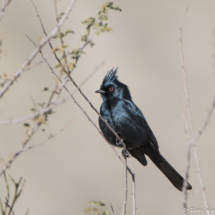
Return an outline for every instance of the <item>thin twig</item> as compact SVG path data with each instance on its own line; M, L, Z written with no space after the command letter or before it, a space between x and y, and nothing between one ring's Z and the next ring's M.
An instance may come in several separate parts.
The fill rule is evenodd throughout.
M31 62L37 55L38 53L43 47L46 43L50 41L50 39L54 37L60 29L63 24L71 11L73 7L76 0L71 0L64 14L60 20L57 25L46 38L43 39L37 47L38 48L34 50L28 58L22 65L20 69L16 72L15 76L8 82L4 85L0 91L0 98L4 95L17 78L19 78L23 71Z
M114 215L117 215L115 213L112 205L110 201L110 203L111 209Z
M47 38L47 33L42 22L42 20L40 16L36 6L33 1L34 0L31 0L34 7L36 11L37 16L41 25L43 32ZM65 73L67 73L65 70L65 69L62 64L60 60L55 52L53 52L54 55L58 62L61 66ZM50 39L48 42L51 49L52 51L53 49L53 47L50 41ZM57 24L59 24L59 21L58 16L57 19ZM57 13L56 4L55 5L55 9L56 13ZM57 16L57 14L55 15ZM54 2L55 4L55 1Z
M179 41L180 46L181 64L183 77L184 85L184 91L186 100L186 104L188 117L189 127L188 125L189 131L189 135L190 133L192 137L193 135L193 129L191 113L190 108L189 96L187 86L187 80L185 68L184 63L183 45L182 40L183 27L184 21L188 10L188 6L184 12L180 27L180 37ZM187 157L187 161L185 179L186 181L184 181L183 185L184 195L184 208L187 208L188 194L186 188L186 182L189 179L190 160L191 154L191 147L188 142ZM191 138L190 135L188 138ZM187 212L188 211L184 212L187 213ZM186 140L189 141L188 139Z
M4 177L6 185L7 193L7 197L6 197L9 203L10 197L10 191L8 182L6 174L6 172L4 172ZM6 206L4 213L5 215L7 211L7 207Z
M28 209L25 214L26 215L28 215L29 211L29 209Z
M126 213L127 198L128 187L127 182L127 160L126 156L124 156L124 160L125 172L125 176L124 181L125 185L124 196L124 200L123 204L122 215L125 215Z
M42 123L36 123L32 128L28 134L28 136L23 142L21 149L17 152L13 154L13 156L9 159L1 170L0 172L0 176L1 178L2 174L4 174L5 171L10 168L10 167L15 160L20 154L20 152L21 154L23 149L24 151L24 148L30 140L34 133L36 133L39 128L40 127Z
M136 196L135 198L136 191L135 176L135 174L132 174L132 180L133 190L132 194L133 206L133 215L136 215Z
M7 125L21 123L28 120L35 118L42 114L47 113L54 110L55 108L69 100L72 97L69 95L67 96L66 96L62 99L59 101L55 103L52 102L49 107L44 108L37 111L31 114L15 119L4 120L0 121L0 125ZM95 68L86 78L82 80L83 81L79 84L79 88L81 88L95 75L104 64L104 61L97 66ZM78 92L77 88L75 88L72 93L74 95ZM42 60L43 62L45 61L43 60Z
M5 210L4 212L3 205L0 197L0 207L2 215L5 215Z
M2 19L4 12L6 8L9 4L11 1L12 0L7 0L7 3L6 0L2 0L2 6L0 12L0 21Z
M179 96L178 101L179 99L179 104L181 111L182 119L184 123L184 127L183 125L184 129L184 131L186 135L187 140L188 138L188 134L189 136L188 132L189 134L188 127L187 118L186 118L184 109L182 103L181 99L180 98Z
M208 204L205 191L205 185L204 185L202 176L201 171L200 164L197 152L196 143L196 142L200 137L202 133L205 129L211 117L213 109L214 109L215 101L215 97L214 99L209 113L204 124L203 125L200 131L197 135L194 135L193 128L193 123L192 119L190 106L189 95L187 85L187 80L184 63L184 58L182 42L182 34L183 26L186 14L187 14L188 8L184 11L184 13L180 27L180 45L181 63L183 76L184 82L184 90L186 101L187 112L189 125L189 135L187 139L188 148L187 151L187 158L186 173L185 178L187 182L189 178L190 161L191 153L191 147L193 144L194 148L194 155L196 163L198 175L200 183L200 185L202 189L202 195L205 208L208 208ZM186 183L185 181L183 186L184 192L184 208L187 208L188 194L188 193L185 187L186 187ZM210 211L206 211L207 214L210 214ZM184 212L187 213L187 211Z
M12 214L15 215L15 214L14 210L11 209L13 208L9 205L8 200L7 198L4 199L6 200L5 205L10 209L10 213L12 211Z
M61 133L71 124L74 119L74 116L64 127L57 132L58 133L47 135L49 136L40 142L36 143L31 146L30 146L27 148L21 151L21 153L26 152L34 148L42 145L48 141L49 140L55 137Z
M188 10L188 6L185 11L184 12L184 13L180 27L180 46L181 60L181 64L183 77L184 83L184 91L186 99L186 104L188 117L189 123L190 134L193 136L193 126L191 113L190 106L189 96L188 92L187 81L186 73L184 63L184 59L183 48L182 39L183 27L184 21Z
M9 215L11 214L11 211L14 215L13 209L17 200L20 196L23 190L25 184L25 180L24 179L23 184L22 182L22 178L21 176L18 182L14 182L16 181L9 175L11 180L14 184L15 188L14 198L13 198L11 206L10 207L9 206L10 210L8 214ZM9 204L9 203L7 199L6 200L7 205L8 203L7 207ZM19 191L19 187L21 184L22 184L22 185L20 190Z
M7 177L5 171L4 173L4 177L6 185L7 193L7 198L9 202L10 196L10 191L8 182Z
M10 168L11 165L17 157L21 154L30 150L34 148L42 145L48 141L49 140L55 137L65 130L71 123L73 121L73 117L72 120L68 121L70 122L68 123L61 129L56 133L55 134L51 134L46 138L40 142L33 144L33 145L26 148L23 148L23 146L20 150L13 154L13 155L10 159L5 165L5 167L1 170L0 175L1 178L2 173L3 175L5 171L9 168Z

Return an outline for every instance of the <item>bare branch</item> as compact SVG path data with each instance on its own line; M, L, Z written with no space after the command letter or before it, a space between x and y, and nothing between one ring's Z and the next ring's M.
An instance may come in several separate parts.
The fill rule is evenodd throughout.
M5 215L5 210L4 212L3 205L0 197L0 206L2 215Z
M49 140L55 137L61 133L73 122L74 118L74 116L65 126L56 133L55 134L51 134L46 138L40 142L36 143L31 146L30 146L27 148L21 151L21 153L26 152L36 147L40 146L44 144Z
M46 138L40 142L33 144L33 145L26 148L23 148L23 146L20 150L13 154L13 155L10 159L5 165L5 167L1 170L0 174L0 178L3 173L4 175L4 172L8 169L18 156L24 152L26 152L34 148L42 145L48 141L49 140L55 137L65 130L71 123L73 121L73 117L72 120L68 121L70 122L68 123L61 129L56 133L55 134L51 134Z
M31 114L15 119L4 120L0 121L0 125L5 125L21 123L28 120L35 118L42 114L47 113L54 110L55 108L69 100L72 97L69 95L67 96L66 96L62 99L59 101L55 103L52 102L48 107L41 109ZM104 64L104 61L97 66L95 68L86 78L82 80L83 81L79 84L79 88L81 88L93 77ZM79 91L76 89L74 90L73 90L72 94L74 95Z
M127 184L127 160L126 156L124 156L124 160L125 172L125 176L124 181L125 185L124 198L123 207L122 211L122 215L125 215L126 213L127 198L128 185Z
M111 209L114 215L117 215L115 213L112 205L110 201L110 203Z
M188 93L187 80L185 68L184 63L184 59L183 48L182 39L183 27L184 21L188 10L188 6L185 11L184 12L184 13L180 27L180 46L181 60L181 64L183 76L184 82L184 91L186 99L186 104L188 116L189 122L189 127L191 135L193 136L193 128L191 112L190 107L189 95Z
M10 197L10 193L9 186L6 174L4 171L4 177L6 185L7 193L7 198L9 201Z
M184 21L188 10L188 7L184 12L184 13L180 27L180 45L181 63L183 76L184 82L184 90L186 101L187 112L189 125L188 124L189 135L187 139L188 148L187 149L187 161L185 178L186 180L184 183L183 187L184 191L184 208L187 208L188 194L187 190L185 189L186 185L186 181L188 181L189 177L190 162L191 152L191 147L193 144L194 148L194 155L196 163L198 175L200 183L200 185L202 189L202 195L205 208L208 208L208 204L205 191L205 185L204 185L202 176L201 172L200 163L198 157L196 145L196 142L199 138L202 133L205 129L207 125L212 114L212 112L214 108L215 98L214 99L211 108L204 124L200 131L197 135L194 135L193 128L193 123L192 119L190 106L189 95L187 87L187 80L184 63L184 58L182 42L182 33ZM206 211L207 214L210 214L210 211ZM187 213L187 211L184 212Z
M12 210L12 214L15 215L15 213L12 209L12 207L8 204L8 200L9 199L5 198L6 201L5 204L10 210L11 212Z
M133 206L133 215L136 215L136 197L135 199L136 189L135 178L135 174L132 174L132 180L133 190L132 194Z
M0 22L4 14L4 12L6 8L9 4L11 1L12 0L2 0L2 7L0 11Z
M31 62L37 55L38 53L43 47L46 43L50 41L50 39L54 37L60 29L63 24L71 11L76 0L71 0L64 14L60 20L57 25L51 32L48 36L41 41L36 50L33 51L27 60L23 63L21 67L16 73L14 77L4 85L0 91L0 98L4 95L17 78L19 78L23 71Z
M9 215L12 213L14 214L14 213L13 209L17 200L20 196L23 190L25 183L25 179L22 183L22 177L21 176L18 182L14 182L16 181L9 175L12 182L13 182L15 189L14 198L13 198L11 206L9 205L9 201L6 197L5 199L6 199L5 205L6 203L6 206L10 208L10 210L8 214ZM22 184L21 188L19 191L19 186ZM6 211L5 209L5 213L6 215Z
M25 214L26 215L28 215L29 211L28 209Z
M189 134L187 135L191 134L191 136L193 136L193 129L191 113L190 108L189 96L187 86L187 80L185 68L184 63L184 57L183 50L182 37L183 27L184 21L188 10L188 6L185 11L181 22L180 29L180 40L179 38L180 44L181 64L183 77L184 83L184 91L186 100L186 104L188 116L189 126L188 124ZM184 208L187 208L188 192L187 194L186 185L186 181L188 181L189 177L190 162L191 152L191 147L188 142L187 160L186 170L185 179L183 186L184 194ZM189 135L187 140L188 141L189 141L188 139L191 138ZM187 212L188 211L184 212L187 213Z

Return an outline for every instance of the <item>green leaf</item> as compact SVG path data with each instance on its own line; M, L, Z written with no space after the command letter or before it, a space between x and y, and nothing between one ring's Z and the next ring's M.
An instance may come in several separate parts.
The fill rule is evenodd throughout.
M112 28L107 26L108 25L104 25L100 30L102 32L108 32L112 31Z
M65 44L60 47L62 48L67 48L69 46Z
M69 29L65 31L65 35L70 34L70 33L74 34L74 31Z
M60 13L60 15L58 17L58 19L61 19L64 14L64 12Z
M76 68L75 67L75 64L69 63L68 66L72 69Z
M59 68L61 66L60 62L59 64L55 65L55 68Z
M84 212L87 213L91 212L92 210L92 208L88 207L90 208L86 208Z
M83 35L82 37L81 35L81 41L83 41L87 42L88 38L88 36L87 35Z
M56 52L61 50L57 47L54 47L52 50L52 52Z
M95 44L91 41L89 41L90 46L93 47L94 45Z
M88 203L90 204L88 205L98 205L98 202L96 201L92 201Z
M98 200L98 205L101 206L105 206L105 204L103 202L99 201Z
M45 103L45 102L41 103L37 103L38 106L43 107L44 107Z

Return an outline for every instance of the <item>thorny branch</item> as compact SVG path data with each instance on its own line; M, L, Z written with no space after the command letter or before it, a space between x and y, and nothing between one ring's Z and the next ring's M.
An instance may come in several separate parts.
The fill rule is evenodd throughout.
M196 163L199 180L202 191L201 191L205 208L209 208L206 196L205 187L202 176L201 171L200 164L197 152L196 142L197 142L207 126L212 115L212 113L215 107L215 91L212 103L212 104L205 121L202 127L198 133L194 135L193 128L193 122L192 120L190 107L189 94L187 88L187 79L184 64L184 58L182 42L182 34L183 26L185 18L188 8L187 8L184 13L181 24L180 29L180 44L181 62L184 84L184 91L186 99L187 112L189 124L188 122L188 130L185 132L188 134L187 143L188 146L187 157L186 174L185 179L188 180L189 176L190 162L191 150L191 146L195 147L194 148L194 155ZM184 208L188 208L187 207L188 194L186 189L184 189L184 203ZM207 209L206 213L209 215L210 213ZM185 127L186 125L186 116L185 118ZM186 184L186 181L184 184L184 188L185 188Z
M184 22L188 9L187 7L186 9L183 16L180 27L180 40L179 38L180 44L181 64L183 77L184 83L184 91L186 99L186 103L187 111L189 122L188 127L189 131L187 131L188 139L187 138L188 144L187 160L187 164L186 171L185 180L188 181L189 177L190 162L191 152L191 145L189 144L190 134L192 137L193 133L193 129L191 113L190 108L189 96L187 86L187 82L186 73L184 65L184 56L183 51L182 36L183 26ZM183 186L184 192L184 208L187 208L187 204L188 196L187 190L185 189L186 185L186 183L185 181ZM186 117L185 118L186 120Z
M132 181L133 189L132 193L133 205L133 215L136 215L136 197L135 199L136 189L135 178L135 174L132 174Z
M68 96L66 96L62 99L59 101L55 103L51 102L51 104L47 107L39 110L31 114L15 119L4 120L0 121L0 125L5 125L21 123L28 120L35 118L43 114L53 111L55 108L69 100L71 98L68 94ZM104 61L97 66L95 68L86 78L82 80L83 81L79 84L79 88L81 88L93 77L104 64ZM72 94L74 95L79 91L76 89L74 90L73 90Z
M0 98L2 98L2 97L7 91L14 82L15 81L19 78L23 71L31 62L37 55L38 53L45 44L50 41L50 39L54 37L60 29L63 24L68 16L73 7L74 4L76 0L71 0L64 14L60 20L57 25L46 38L43 39L37 47L37 49L33 51L26 61L22 64L21 68L17 71L14 77L9 81L5 83L5 84L0 91Z
M125 215L126 213L127 198L128 185L127 182L127 160L126 156L124 156L124 160L125 164L124 163L125 168L125 172L124 181L125 185L124 198L123 207L122 211L122 215Z
M6 206L4 210L3 205L1 201L0 199L0 206L2 213L2 215L9 215L12 213L13 215L15 214L13 210L14 207L17 200L20 196L23 190L25 183L25 179L23 182L22 177L21 177L18 182L14 182L16 181L9 175L10 178L13 183L15 188L14 195L13 199L11 204L9 204L9 197L8 199L9 193L7 197L5 197L6 202L5 203ZM9 208L9 210L8 214L7 213L7 208ZM6 178L6 174L4 172L4 174ZM19 188L21 184L21 188L19 190ZM7 181L7 184L9 187L8 183Z

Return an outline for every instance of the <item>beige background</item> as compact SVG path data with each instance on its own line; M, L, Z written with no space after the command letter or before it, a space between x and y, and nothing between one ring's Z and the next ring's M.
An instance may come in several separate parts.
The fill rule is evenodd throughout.
M179 27L185 7L190 6L185 22L183 37L185 64L187 72L192 113L195 132L199 129L203 123L212 100L214 86L213 31L215 24L215 2L211 0L204 1L200 0L184 1L161 0L129 1L116 0L115 3L122 6L122 12L110 12L109 25L115 30L111 33L107 33L94 37L95 47L86 49L86 54L80 60L73 76L78 83L105 59L105 64L91 80L82 89L98 110L102 101L100 97L94 93L99 87L106 72L113 67L119 67L118 74L121 82L128 84L134 101L141 109L158 140L161 152L165 157L181 174L185 174L186 152L186 145L179 103L180 97L184 102L182 74L180 64L179 39ZM74 103L70 101L58 108L56 114L51 116L47 126L43 125L47 133L56 132L61 128L75 115L75 119L67 130L43 146L21 155L13 165L8 172L17 180L22 175L27 181L24 191L15 208L16 214L24 214L28 208L31 215L42 214L83 214L88 202L92 200L101 200L107 204L106 208L110 210L109 204L111 201L117 214L121 214L124 190L124 169L121 163L110 148ZM0 74L6 73L10 76L14 73L34 49L33 45L25 38L25 33L34 40L42 34L41 28L30 0L11 1L0 23L0 35L3 40L3 53L0 62ZM148 166L144 168L135 159L129 158L128 164L136 175L136 196L137 214L182 214L183 194L176 190L155 166L149 161ZM32 103L31 97L37 102L45 102L50 94L40 92L45 87L54 87L53 76L45 64L37 67L31 71L24 73L0 102L0 119L16 118L29 114ZM209 204L214 208L215 189L214 185L215 141L215 115L213 115L208 127L198 143L198 151ZM80 23L85 19L96 14L105 0L78 0L62 30L70 28L75 31L75 35L70 35L66 41L71 49L77 47L84 32L84 26ZM25 128L20 124L9 126L0 126L0 157L6 159L20 148L21 141L25 138ZM53 0L35 0L46 30L49 32L56 26ZM192 153L190 182L193 187L193 191L199 191L200 187ZM202 195L190 195L189 202L189 207L203 208ZM80 95L76 94L77 99L97 124L97 117ZM132 189L130 177L129 182L127 214L132 214L132 201L131 197ZM36 143L45 138L44 133L38 132L30 143ZM69 1L63 0L58 3L59 12L64 11ZM1 198L5 198L6 192L4 187L3 178L1 178L0 192ZM50 57L50 65L55 65L57 61ZM70 90L75 88L69 84ZM47 46L46 52L50 51Z

